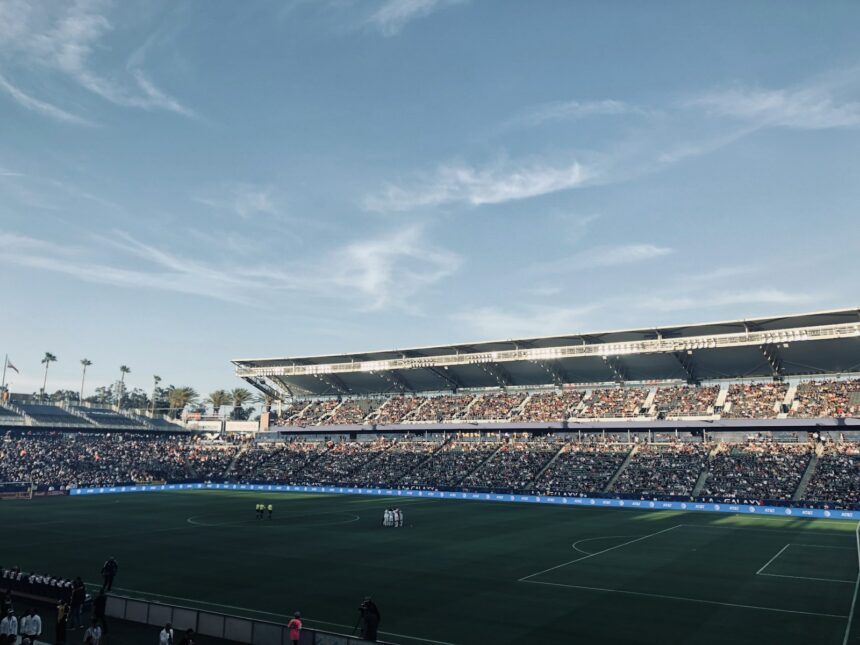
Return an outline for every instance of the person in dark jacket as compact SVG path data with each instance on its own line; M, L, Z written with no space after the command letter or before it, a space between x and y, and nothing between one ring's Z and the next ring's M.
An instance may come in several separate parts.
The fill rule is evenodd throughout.
M93 601L93 620L97 622L102 628L104 636L107 636L108 632L108 628L106 620L106 607L107 597L102 590Z
M103 585L102 590L111 591L113 581L118 571L118 564L112 555L104 564L101 571L103 579Z
M361 615L361 622L362 628L361 635L363 639L371 641L376 641L378 628L381 619L381 615L378 608L370 596L366 596L360 607Z
M86 589L82 580L78 575L73 582L70 600L70 623L69 627L72 629L83 629L82 616L82 610L86 595Z

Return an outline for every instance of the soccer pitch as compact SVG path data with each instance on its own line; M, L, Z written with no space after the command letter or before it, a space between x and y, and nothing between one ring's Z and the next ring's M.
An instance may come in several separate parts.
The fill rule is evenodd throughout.
M660 511L629 511L488 502L304 494L268 494L199 491L40 499L0 504L0 523L4 528L2 565L96 581L104 558L114 554L120 563L115 592L281 622L300 609L309 626L350 633L358 616L357 607L365 595L372 595L382 613L380 638L406 645L508 643L782 643L860 643L860 617L855 616L848 632L858 579L858 545L854 522ZM405 528L381 528L382 510L396 504L405 511ZM256 502L274 503L273 520L254 518Z

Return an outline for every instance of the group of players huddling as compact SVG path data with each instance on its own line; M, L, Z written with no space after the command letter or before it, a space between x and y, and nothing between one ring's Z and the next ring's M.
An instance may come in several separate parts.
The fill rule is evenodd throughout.
M404 516L403 512L398 508L389 508L384 511L382 527L403 527Z

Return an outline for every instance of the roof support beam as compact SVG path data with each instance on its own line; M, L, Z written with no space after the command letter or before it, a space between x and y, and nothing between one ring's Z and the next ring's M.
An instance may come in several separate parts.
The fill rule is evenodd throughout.
M328 385L331 389L335 390L338 394L344 394L348 395L353 393L346 385L341 378L333 374L316 374L315 377L319 380Z
M628 380L627 371L619 357L606 356L604 359L606 365L612 371L615 382L624 382Z
M689 350L688 352L674 352L673 355L681 366L686 376L687 383L693 385L699 384L699 380L697 376L692 354Z
M784 373L783 361L778 346L772 343L770 343L759 346L765 359L771 368L774 377L782 377Z
M375 374L387 382L391 384L393 388L401 392L415 392L414 388L409 384L399 371L394 370L389 372L375 372Z
M435 367L426 367L429 371L448 383L448 384L455 392L463 387L462 382L453 374L447 369Z
M498 385L503 388L513 385L513 381L511 375L505 368L498 364L492 363L479 364L481 369L495 379Z
M534 363L544 369L550 376L556 386L561 386L571 381L569 377L561 365L560 361L534 361Z

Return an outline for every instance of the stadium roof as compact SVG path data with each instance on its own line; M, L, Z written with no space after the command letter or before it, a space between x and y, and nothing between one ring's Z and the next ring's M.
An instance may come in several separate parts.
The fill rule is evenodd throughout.
M236 375L262 391L281 399L312 396L367 395L401 392L425 392L494 387L529 387L671 380L694 382L728 378L777 377L855 372L860 370L860 308L739 320L457 344L332 355L234 360Z

